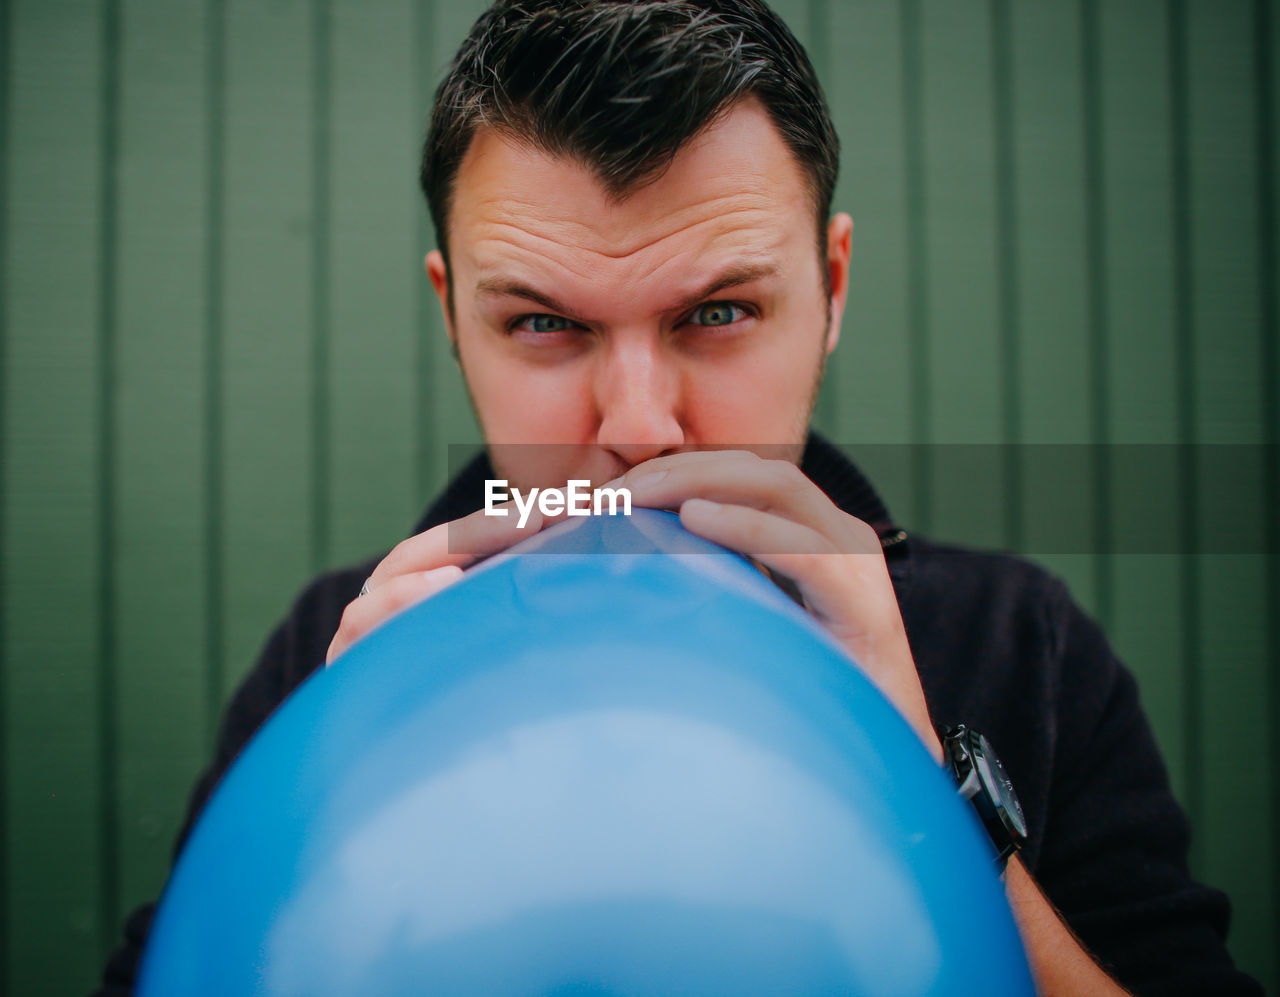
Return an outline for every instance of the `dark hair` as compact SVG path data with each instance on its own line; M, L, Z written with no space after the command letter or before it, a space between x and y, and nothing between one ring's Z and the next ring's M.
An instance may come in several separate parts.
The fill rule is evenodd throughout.
M825 227L837 174L839 145L824 97L808 56L782 20L760 0L499 0L478 19L461 46L437 92L421 162L420 181L435 228L438 246L448 263L447 222L457 172L478 127L485 125L559 155L571 156L592 169L606 190L618 198L660 176L683 146L741 99L752 95L760 100L805 173L817 220L819 249L825 247Z

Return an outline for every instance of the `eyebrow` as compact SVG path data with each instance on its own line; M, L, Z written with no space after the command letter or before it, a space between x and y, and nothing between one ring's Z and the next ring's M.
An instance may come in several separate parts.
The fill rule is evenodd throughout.
M776 275L778 270L775 262L736 263L724 271L670 310L683 311L724 290ZM518 297L531 301L555 313L574 320L581 319L574 310L558 299L524 283L499 276L481 278L476 286L478 292Z

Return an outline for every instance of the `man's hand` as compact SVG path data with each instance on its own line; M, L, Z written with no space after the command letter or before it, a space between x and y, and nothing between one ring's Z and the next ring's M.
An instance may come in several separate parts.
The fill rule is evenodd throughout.
M402 541L377 566L366 582L368 593L348 603L326 655L326 667L359 639L401 611L426 599L451 585L462 576L463 568L537 533L546 525L562 517L545 517L534 507L524 528L519 528L514 502L495 507L509 510L505 517L486 516L483 509L463 518L440 525Z
M682 523L689 531L752 557L795 582L811 615L818 619L907 720L938 763L943 764L943 749L934 731L879 539L872 526L844 512L790 461L763 459L748 451L683 452L650 460L633 467L618 483L631 489L633 505L678 509Z
M843 512L793 464L740 451L687 452L650 460L631 469L620 482L632 490L633 505L679 509L682 523L692 532L751 556L796 582L810 612L823 623L914 728L937 762L943 763L942 747L933 729L878 535L868 524ZM1028 956L1038 992L1046 995L1125 994L1081 944L1041 892L1017 855L1008 865L1006 889Z

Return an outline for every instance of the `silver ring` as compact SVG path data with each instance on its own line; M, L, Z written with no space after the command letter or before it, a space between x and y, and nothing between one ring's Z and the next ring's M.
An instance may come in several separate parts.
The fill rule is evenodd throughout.
M371 590L370 589L368 583L368 578L362 585L359 593L359 597L367 596Z

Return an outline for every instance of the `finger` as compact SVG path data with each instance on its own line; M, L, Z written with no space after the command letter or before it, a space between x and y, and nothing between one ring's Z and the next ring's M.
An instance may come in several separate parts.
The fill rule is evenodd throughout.
M749 507L720 505L695 499L681 505L681 521L691 531L746 554L794 580L810 613L822 622L867 677L871 679L909 721L928 746L933 735L919 677L913 661L898 604L882 553L846 554L834 551L817 532Z
M680 504L679 511L682 524L692 532L761 562L773 570L792 575L790 569L801 565L804 559L836 553L830 543L816 530L772 513L747 506L720 503L701 498L691 498Z
M883 605L882 597L862 598L862 592L883 593L887 571L878 542L863 554L852 555L840 552L819 531L771 513L745 506L715 503L702 499L689 499L680 506L681 523L692 532L753 558L795 581L807 608L820 620L835 624L839 636L877 628L882 614L892 608L897 615L896 597L893 606ZM875 531L866 526L873 539Z
M619 484L627 477L637 477L682 466L728 459L740 459L759 458L753 452L743 448L728 448L706 447L700 449L688 450L649 459L630 468L625 475L614 480L613 484Z
M514 501L495 506L495 511L506 515L488 515L483 508L463 518L439 525L402 541L377 566L366 583L371 592L390 579L400 575L422 572L449 565L464 567L500 551L535 534L548 525L559 520L563 516L545 516L535 507L530 510L524 527L520 527L520 518Z
M463 570L455 565L448 565L428 571L397 575L348 604L326 655L327 666L359 639L400 612L434 595L453 584L463 576Z
M667 470L671 467L722 459L725 454L744 455L747 451L708 448L696 450L684 451L650 459L635 465L626 472L600 486L604 488L616 488L627 483L629 478L634 481L645 476Z
M724 504L744 506L775 514L817 530L836 548L849 547L850 539L844 532L845 520L850 519L797 467L788 461L762 459L750 452L722 451L716 460L669 462L662 468L650 469L659 461L651 461L632 469L623 480L630 490L633 505L660 508L677 508L688 499L699 498Z

